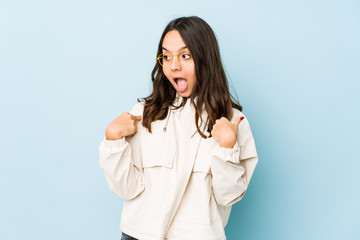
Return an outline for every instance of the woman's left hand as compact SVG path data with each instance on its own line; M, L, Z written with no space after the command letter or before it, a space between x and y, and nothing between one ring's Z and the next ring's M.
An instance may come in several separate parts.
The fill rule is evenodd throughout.
M242 116L238 116L234 121L234 123L231 123L227 118L223 117L219 119L216 120L212 130L211 133L213 138L218 142L221 147L229 148L233 148L236 142L239 122L240 123L244 117Z

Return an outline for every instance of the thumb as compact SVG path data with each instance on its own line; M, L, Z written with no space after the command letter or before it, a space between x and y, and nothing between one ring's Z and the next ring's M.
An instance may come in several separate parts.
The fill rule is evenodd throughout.
M236 129L237 129L239 124L244 118L244 116L239 116L234 120L233 124Z
M137 116L131 115L132 119L136 121L141 121L142 117L143 116Z

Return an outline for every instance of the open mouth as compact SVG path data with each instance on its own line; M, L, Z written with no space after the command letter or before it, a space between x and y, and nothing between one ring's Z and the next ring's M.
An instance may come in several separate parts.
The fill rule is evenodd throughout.
M187 87L188 87L188 83L186 79L182 78L175 78L174 81L175 81L176 89L178 92L182 92L186 91Z

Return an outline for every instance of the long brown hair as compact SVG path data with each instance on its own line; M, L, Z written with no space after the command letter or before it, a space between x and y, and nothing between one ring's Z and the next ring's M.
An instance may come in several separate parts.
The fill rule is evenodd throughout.
M211 137L211 132L216 120L222 117L226 117L229 121L233 114L232 107L242 111L242 106L234 99L229 90L227 79L222 64L218 44L214 33L209 25L202 19L196 16L190 17L181 17L173 20L167 25L162 34L158 47L157 56L162 53L162 47L164 37L169 31L178 30L182 38L186 45L189 49L195 65L196 82L189 97L184 97L182 102L179 107L183 107L188 99L194 104L196 112L195 117L195 121L198 133L204 138L208 137L199 129L198 121L202 113L203 105L208 115L208 129L209 137ZM145 101L142 121L142 125L151 132L151 122L158 120L162 120L166 118L169 109L176 97L176 91L170 82L166 77L160 64L157 61L151 75L153 86L153 91L148 97L142 98ZM196 96L196 104L194 101Z

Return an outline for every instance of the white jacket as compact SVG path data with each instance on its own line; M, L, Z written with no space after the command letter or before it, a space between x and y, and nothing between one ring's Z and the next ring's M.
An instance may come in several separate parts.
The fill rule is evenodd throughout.
M124 199L120 228L125 233L141 240L161 240L165 239L176 240L219 240L226 239L224 230L230 214L232 204L242 199L247 188L258 160L256 149L249 123L246 117L238 125L238 137L235 145L232 149L220 147L217 141L212 138L203 139L196 131L195 120L195 110L188 100L184 107L176 110L171 108L166 119L152 122L152 135L138 122L137 126L138 130L133 136L113 141L104 139L100 145L100 165L104 172L109 186L112 192ZM129 113L135 115L143 115L143 102L136 104ZM231 122L238 116L244 114L237 109L233 109L234 113ZM177 107L183 99L177 94L174 102ZM203 121L207 120L207 114L204 110ZM205 130L203 122L200 129Z

